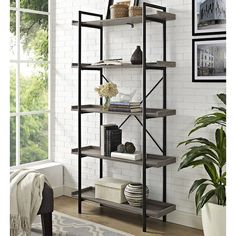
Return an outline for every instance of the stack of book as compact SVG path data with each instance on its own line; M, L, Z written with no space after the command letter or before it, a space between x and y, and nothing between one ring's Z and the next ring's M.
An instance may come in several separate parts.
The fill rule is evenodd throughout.
M101 125L101 141L100 139L101 147L101 155L107 156L111 156L111 152L117 150L117 146L122 143L122 130L118 128L118 126L114 124L108 124L104 125Z
M141 112L142 110L141 105L140 107L140 102L111 102L109 107L109 111L126 112Z

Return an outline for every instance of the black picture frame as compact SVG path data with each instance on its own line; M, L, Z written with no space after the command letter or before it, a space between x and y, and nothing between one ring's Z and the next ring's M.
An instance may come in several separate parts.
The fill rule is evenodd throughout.
M217 37L213 38L203 38L193 39L192 42L192 82L208 82L206 83L212 82L216 83L221 82L226 82L226 37ZM208 60L206 55L209 55L209 60L211 60L209 63L212 63L212 67L202 68L199 67L198 63L204 65L202 64L207 63L207 61L200 61L202 57L206 59L204 60ZM218 68L218 75L211 75L216 72L215 60L216 61L213 57L217 58L218 64L222 65L223 63L223 70L222 68ZM215 49L217 52L217 57L215 57L212 47L210 47L211 44L214 45L214 43L219 46ZM224 62L219 62L220 55L223 54L224 50L225 50L223 61ZM205 75L199 75L200 70L202 74L203 73L212 73L209 76ZM203 48L200 53L200 51L197 47L199 44ZM225 44L225 46L223 47L219 45L221 44ZM207 51L207 49L208 44L209 45L209 49ZM202 54L201 56L201 52L203 52ZM211 55L211 59L210 58Z
M114 2L114 0L108 0L108 4L107 11L106 19L110 19L111 16L110 11L110 6L112 6Z
M205 2L207 3L208 1L210 6L208 8L206 7L210 12L210 13L213 12L215 1L217 2L219 0L192 0L192 35L195 36L213 35L226 34L226 24L222 24L223 26L221 29L220 27L217 29L215 25L216 30L213 25L212 27L207 29L207 27L204 29L199 30L198 27L197 7L198 2L204 1L205 4ZM223 14L226 15L226 7L224 11L225 14ZM225 20L226 20L226 16L225 16ZM220 26L221 24L218 25ZM225 1L227 0L223 0ZM213 3L214 1L214 5ZM211 4L213 5L210 5Z

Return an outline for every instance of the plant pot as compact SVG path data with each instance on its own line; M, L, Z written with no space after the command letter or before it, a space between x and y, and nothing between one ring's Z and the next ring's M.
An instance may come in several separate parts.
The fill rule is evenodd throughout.
M202 209L202 223L204 232L204 236L225 236L226 234L226 207L224 206L219 205L211 203L206 203Z

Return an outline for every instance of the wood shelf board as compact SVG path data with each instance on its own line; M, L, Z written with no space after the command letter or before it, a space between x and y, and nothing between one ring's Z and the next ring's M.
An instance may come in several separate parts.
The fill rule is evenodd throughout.
M82 22L82 26L96 26L94 27L109 26L124 25L128 24L129 25L142 23L142 16L135 16L131 17L127 17L112 19L99 20L91 21L86 21ZM163 23L163 22L168 21L174 20L176 19L176 15L174 14L161 11L157 11L156 14L152 14L148 15L147 16L148 21L155 21ZM73 25L77 25L78 27L78 21L74 21L73 19L72 24Z
M90 157L112 161L120 162L138 165L142 166L143 165L142 160L133 161L131 160L124 159L113 157L105 156L101 155L100 147L94 146L86 146L81 149L81 153L83 157L87 156ZM147 154L147 158L146 163L147 168L149 168L153 167L158 168L169 165L170 164L176 163L176 158L171 156L164 156L151 154ZM78 148L74 148L76 149L72 149L72 154L78 154Z
M142 116L142 112L129 112L111 111L105 111L103 110L101 105L93 105L89 104L91 105L82 105L81 108L81 112L84 113L101 113L110 114L127 115L138 116ZM176 114L176 110L172 109L160 109L150 108L146 108L146 114L147 118L155 118L162 117L171 116ZM72 106L71 109L73 111L78 111L78 106Z
M109 68L113 69L118 68L118 69L129 68L142 68L142 65L136 65L129 63L124 63L121 65L92 65L89 63L83 63L81 67L81 69L87 70L85 69L98 69L105 68L109 69ZM172 68L176 67L176 62L172 61L159 61L155 62L151 62L147 63L146 64L147 69L157 69ZM78 67L78 63L72 63L72 68L76 68Z
M140 207L135 207L131 206L127 203L121 204L101 199L95 198L95 191L94 187L89 187L81 191L82 192L81 196L82 200L87 200L100 204L104 206L109 207L123 211L124 211L139 215L142 215L142 208ZM147 216L154 218L159 218L175 210L176 208L175 204L166 203L154 200L148 199L147 198L146 211Z

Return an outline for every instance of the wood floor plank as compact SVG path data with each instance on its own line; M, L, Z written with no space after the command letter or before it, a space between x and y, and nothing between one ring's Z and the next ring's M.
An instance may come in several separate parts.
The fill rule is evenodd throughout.
M148 219L148 224L147 233L142 233L142 224L141 217L139 216L116 210L110 208L102 207L94 203L86 202L82 203L82 213L80 216L77 212L77 200L72 198L63 196L55 199L54 205L54 209L60 212L76 217L94 222L100 224L132 234L136 236L203 236L203 231L184 226L167 222L168 223L164 223L160 220Z

